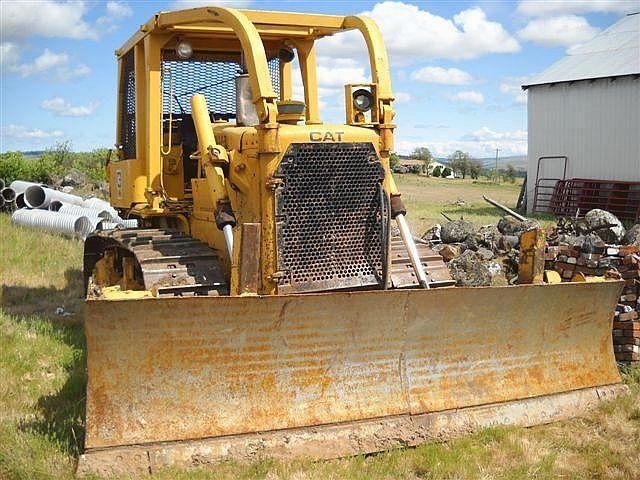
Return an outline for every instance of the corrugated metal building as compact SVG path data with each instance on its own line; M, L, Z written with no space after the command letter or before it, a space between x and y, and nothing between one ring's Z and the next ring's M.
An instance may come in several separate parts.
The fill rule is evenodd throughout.
M531 211L534 200L534 189L536 178L563 178L563 161L559 159L542 160L538 174L538 158L548 156L567 156L566 178L640 181L640 12L626 16L585 44L571 49L568 55L528 82L523 88L528 89L528 165L527 210Z

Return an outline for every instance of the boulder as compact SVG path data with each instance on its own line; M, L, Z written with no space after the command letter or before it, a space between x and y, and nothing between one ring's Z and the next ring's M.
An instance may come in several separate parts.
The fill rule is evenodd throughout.
M478 254L470 250L466 250L459 257L452 260L448 265L452 277L456 280L456 284L460 286L487 286L491 284L492 276L491 272L483 262Z
M441 241L441 230L442 228L440 224L435 224L435 225L425 232L421 237L422 240L429 241Z
M448 222L442 225L441 236L444 243L459 243L464 242L467 238L475 233L475 228L472 222L462 220L453 220L455 221Z
M600 209L593 209L586 213L585 219L590 229L598 235L605 243L614 244L619 244L622 240L625 234L625 230L622 224L618 218L610 212Z
M69 186L74 187L79 187L83 186L87 184L89 180L88 176L82 172L74 168L73 168L63 177L59 185L63 187Z
M445 244L438 252L443 258L446 263L456 258L461 255L461 250L458 246L451 244Z
M498 229L496 225L492 224L481 227L475 235L477 242L479 246L484 247L491 250L495 252L501 249L500 246L501 240L503 236Z
M515 236L519 237L522 232L531 230L540 227L539 221L535 220L529 219L522 221L516 219L510 216L505 216L499 220L497 228L501 234L506 235Z
M636 223L627 231L622 240L622 244L640 246L640 223Z
M479 247L477 251L478 255L480 255L481 259L485 261L493 260L494 256L494 255L493 251L487 248L483 247Z

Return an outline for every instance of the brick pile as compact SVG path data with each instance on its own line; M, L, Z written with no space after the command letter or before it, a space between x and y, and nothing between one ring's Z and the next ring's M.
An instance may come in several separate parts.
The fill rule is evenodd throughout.
M609 276L615 278L620 278L626 282L614 315L613 330L613 341L616 360L620 362L640 362L640 246L607 246L603 243L599 245L591 245L586 254L580 247L567 245L548 246L546 250L545 265L546 270L556 270L564 281L579 280L581 276Z

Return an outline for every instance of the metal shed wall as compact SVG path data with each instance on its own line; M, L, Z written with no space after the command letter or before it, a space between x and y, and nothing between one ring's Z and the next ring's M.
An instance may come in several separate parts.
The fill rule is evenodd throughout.
M531 86L528 90L528 175L527 199L528 211L532 208L538 158L542 156L563 155L568 156L567 178L591 178L596 179L640 181L640 79L638 75ZM543 163L540 173L541 177L562 177L562 172L559 163L554 167L552 162Z

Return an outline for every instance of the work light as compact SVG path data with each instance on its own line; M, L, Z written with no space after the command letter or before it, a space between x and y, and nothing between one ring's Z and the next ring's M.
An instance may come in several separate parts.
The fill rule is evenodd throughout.
M371 92L367 90L363 89L357 89L353 94L353 102L354 106L357 110L361 112L365 112L371 109L373 102L373 96Z

